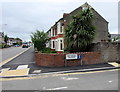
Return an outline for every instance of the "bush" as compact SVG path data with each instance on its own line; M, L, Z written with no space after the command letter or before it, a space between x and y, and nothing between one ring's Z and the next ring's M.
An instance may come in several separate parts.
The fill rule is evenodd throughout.
M56 51L52 51L50 48L46 48L43 50L39 52L44 53L56 53Z
M8 45L4 45L3 48L9 48L11 46Z

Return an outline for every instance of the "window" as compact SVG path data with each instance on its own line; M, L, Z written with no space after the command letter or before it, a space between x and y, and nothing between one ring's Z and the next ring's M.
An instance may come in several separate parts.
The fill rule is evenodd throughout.
M64 41L60 40L60 50L63 50L63 42Z
M60 27L60 33L62 33L62 24Z
M60 33L64 32L63 31L64 24L62 23L61 22L60 29Z
M55 48L55 42L53 40L53 48Z
M58 22L57 27L57 34L62 34L63 33L64 23L60 22Z
M52 34L54 37L54 31L53 29L53 34Z
M82 9L83 11L87 9L88 9L88 7L84 7L86 6L82 7Z

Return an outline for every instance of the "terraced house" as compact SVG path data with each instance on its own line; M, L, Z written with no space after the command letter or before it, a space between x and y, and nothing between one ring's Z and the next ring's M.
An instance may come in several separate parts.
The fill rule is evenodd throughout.
M4 32L0 32L0 44L1 46L4 42L5 44L4 39Z
M72 21L72 17L70 16L73 16L79 13L79 12L89 8L91 9L94 15L94 19L93 24L94 24L96 29L96 33L95 37L93 41L93 43L97 43L102 41L107 42L108 40L108 22L94 9L87 3L84 4L76 9L69 13L64 13L62 18L57 21L47 32L49 37L49 42L47 43L47 47L49 47L53 50L57 51L58 53L63 52L64 52L64 47L68 45L64 43L64 35L65 29L70 22Z

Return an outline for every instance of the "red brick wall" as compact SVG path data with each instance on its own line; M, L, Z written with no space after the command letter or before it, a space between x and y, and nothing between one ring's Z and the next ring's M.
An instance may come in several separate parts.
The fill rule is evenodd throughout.
M77 60L68 60L66 61L65 59L66 53L62 53L52 54L36 53L35 54L35 61L37 65L41 66L54 67L58 67L71 66L75 66L89 64L95 64L102 63L101 58L101 54L98 52L80 52L82 53L77 53L78 55L83 54L83 58L80 60L81 59Z
M35 53L35 58L36 64L42 66L55 67L60 67L64 66L64 54L47 54Z
M54 37L49 38L49 40L51 40L59 38L63 38L64 35L63 34L59 34Z
M63 34L58 34L56 37L56 39L59 38L63 38Z

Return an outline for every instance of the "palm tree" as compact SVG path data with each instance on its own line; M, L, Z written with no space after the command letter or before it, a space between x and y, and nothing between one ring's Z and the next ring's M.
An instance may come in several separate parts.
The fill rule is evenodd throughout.
M68 26L65 31L65 42L67 45L67 46L66 50L72 52L76 52L85 51L88 45L89 46L91 44L94 38L95 32L95 27L93 25L93 19L94 17L92 12L91 9L90 10L89 8L85 10L80 12L80 13L75 16L73 16L72 21Z
M38 51L40 51L44 49L46 47L46 43L48 39L47 33L44 33L44 31L35 30L37 31L33 33L32 31L31 39L34 44L34 47L37 48Z

